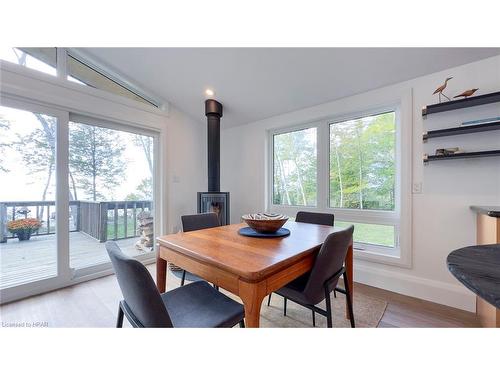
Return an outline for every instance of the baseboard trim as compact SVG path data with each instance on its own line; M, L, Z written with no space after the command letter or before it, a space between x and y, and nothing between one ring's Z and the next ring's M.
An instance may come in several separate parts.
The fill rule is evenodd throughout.
M357 263L354 268L354 278L356 282L383 289L432 302L472 312L475 312L476 300L475 295L464 287L457 285L429 279L408 275L401 272L387 270Z

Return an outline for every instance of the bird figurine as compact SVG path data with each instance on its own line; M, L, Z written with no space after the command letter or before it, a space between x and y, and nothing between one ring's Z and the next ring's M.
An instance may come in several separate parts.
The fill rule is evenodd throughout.
M454 98L462 97L466 98L473 95L478 89L478 88L474 89L470 89L465 91L458 95L454 96Z
M442 95L448 99L450 102L450 98L443 93L447 86L447 82L453 78L454 77L447 77L443 85L439 86L434 92L433 95L437 93L439 94L439 103L441 103L441 95Z

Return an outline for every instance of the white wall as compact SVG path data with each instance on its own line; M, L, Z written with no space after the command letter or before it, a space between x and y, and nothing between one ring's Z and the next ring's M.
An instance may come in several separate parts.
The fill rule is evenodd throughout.
M463 121L488 117L500 116L500 104L494 104L432 115L424 120L421 115L421 108L438 100L432 93L447 77L453 76L446 92L455 95L466 89L479 87L478 95L500 90L500 56L491 58L336 101L277 116L242 126L223 130L221 138L221 189L231 192L231 220L238 223L241 214L266 210L266 171L268 167L266 157L266 144L267 130L299 124L346 113L351 108L365 109L376 106L378 97L385 97L395 92L413 91L413 123L404 125L413 127L412 174L414 183L422 183L422 193L412 195L412 267L408 269L360 260L355 260L355 281L436 302L472 311L475 307L475 296L454 279L446 268L446 257L451 250L475 243L475 214L469 209L469 205L500 205L500 158L470 159L438 162L423 166L422 153L433 153L435 148L458 146L469 151L485 149L500 149L500 135L498 131L430 140L426 145L422 143L422 131L459 125Z
M166 147L168 164L166 172L168 201L167 200L168 218L168 232L178 232L181 228L180 215L197 213L197 192L207 190L207 175L206 124L193 120L175 107L170 106L170 115L167 121L167 143Z

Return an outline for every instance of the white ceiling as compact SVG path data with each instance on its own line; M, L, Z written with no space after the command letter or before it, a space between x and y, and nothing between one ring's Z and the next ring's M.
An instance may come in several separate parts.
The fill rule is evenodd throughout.
M196 119L204 122L204 89L213 88L216 93L215 98L224 104L223 126L228 127L240 125L370 90L500 54L500 48L85 48L80 50L156 96L170 102Z

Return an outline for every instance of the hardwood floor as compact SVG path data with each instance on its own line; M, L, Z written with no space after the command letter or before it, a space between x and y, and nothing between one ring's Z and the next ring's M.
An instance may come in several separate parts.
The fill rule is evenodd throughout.
M469 312L434 303L384 290L361 284L355 284L355 289L357 293L363 293L384 300L388 303L386 310L380 322L378 327L421 328L442 328L481 327L474 313Z
M0 306L0 327L17 322L28 322L44 324L50 327L114 327L117 311L117 303L121 295L114 275L90 281L66 288ZM378 327L426 327L430 328L445 327L479 327L475 314L406 296L361 284L355 284L355 292L387 301L388 305ZM179 285L179 279L169 275L168 286ZM154 263L147 268L153 273L155 268ZM129 326L125 321L123 326Z

